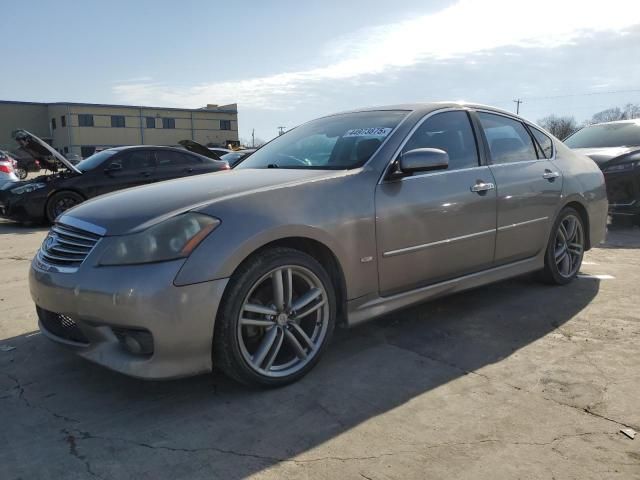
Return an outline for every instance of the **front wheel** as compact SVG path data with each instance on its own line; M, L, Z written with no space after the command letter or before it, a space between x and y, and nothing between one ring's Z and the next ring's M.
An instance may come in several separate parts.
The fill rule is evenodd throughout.
M541 273L542 280L551 284L565 285L572 281L579 271L585 250L585 233L583 221L579 213L571 207L563 209L554 224L546 251L544 269Z
M54 223L55 219L65 211L84 201L84 198L78 193L71 191L61 191L51 196L47 202L46 209L46 216L50 223Z
M21 180L23 180L27 178L28 173L26 169L19 167L15 169L16 176Z
M262 252L246 261L232 277L228 286L216 320L213 349L214 364L232 378L249 385L267 387L282 386L297 380L310 371L317 362L330 340L335 324L336 304L332 281L324 269L315 259L304 253L290 248L276 248Z

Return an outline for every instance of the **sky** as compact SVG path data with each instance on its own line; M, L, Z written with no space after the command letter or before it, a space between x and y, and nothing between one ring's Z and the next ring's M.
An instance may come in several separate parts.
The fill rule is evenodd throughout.
M208 104L238 103L240 138L249 138L254 128L256 137L267 140L276 135L279 125L289 128L324 114L366 106L445 100L471 101L515 111L514 99L522 99L520 114L534 121L550 114L573 115L579 122L605 108L640 102L640 0L464 0L350 1L236 0L228 2L204 0L172 0L46 1L24 0L2 4L3 34L0 51L5 71L0 77L0 100L85 102L198 108Z

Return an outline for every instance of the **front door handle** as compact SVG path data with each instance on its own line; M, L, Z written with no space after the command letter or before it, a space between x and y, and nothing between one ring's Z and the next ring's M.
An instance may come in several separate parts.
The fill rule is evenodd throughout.
M556 171L552 171L547 169L546 168L542 176L545 179L552 181L560 176L560 173Z
M487 183L482 181L478 181L477 183L470 187L471 191L474 192L481 194L485 193L487 191L495 189L495 185L492 183Z

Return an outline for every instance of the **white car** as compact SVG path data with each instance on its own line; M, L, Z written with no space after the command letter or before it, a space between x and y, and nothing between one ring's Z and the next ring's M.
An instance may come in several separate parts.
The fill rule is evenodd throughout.
M0 189L4 188L7 184L19 181L19 180L15 173L15 160L4 151L0 151Z

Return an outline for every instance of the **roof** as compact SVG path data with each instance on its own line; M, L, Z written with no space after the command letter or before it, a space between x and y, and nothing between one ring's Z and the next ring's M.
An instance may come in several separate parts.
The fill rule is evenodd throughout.
M90 103L66 102L30 102L22 101L0 100L0 104L34 105L47 106L81 106L96 107L119 108L149 109L154 110L186 111L195 112L212 112L237 114L237 104L224 105L213 108L206 107L202 108L186 108L164 107L145 106L133 105L110 104Z

